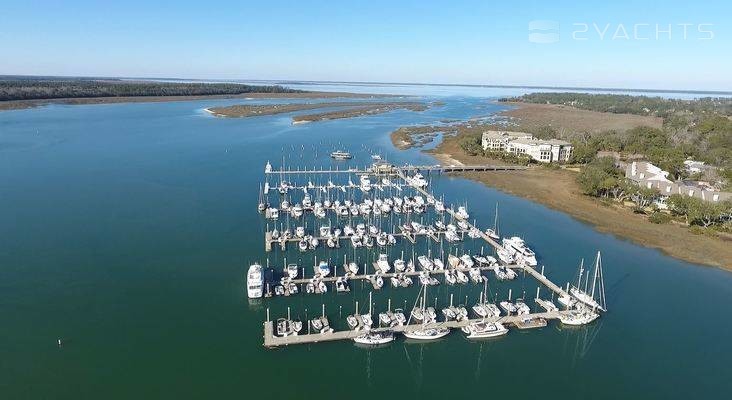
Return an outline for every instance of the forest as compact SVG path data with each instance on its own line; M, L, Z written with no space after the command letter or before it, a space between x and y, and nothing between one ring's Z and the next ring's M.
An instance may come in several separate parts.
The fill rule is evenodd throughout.
M13 77L0 77L0 101L73 98L112 97L163 96L232 95L251 93L295 93L301 91L278 86L260 86L230 83L165 82L135 81L116 79L70 78L35 78Z

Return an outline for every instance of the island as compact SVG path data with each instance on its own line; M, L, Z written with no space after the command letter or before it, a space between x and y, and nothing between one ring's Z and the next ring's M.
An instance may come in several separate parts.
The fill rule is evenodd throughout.
M217 117L249 117L280 114L302 111L338 108L335 110L329 110L318 113L292 116L293 124L354 117L378 114L400 109L404 109L412 111L425 111L430 104L419 102L361 102L327 102L305 103L288 103L259 105L253 104L243 104L221 107L215 107L207 108L206 111Z
M212 99L247 98L300 98L304 99L327 98L370 98L374 95L366 94L302 91L275 85L254 85L231 83L181 82L100 78L27 77L19 76L0 76L0 110L7 110L29 108L53 103L60 104L93 104L135 102L161 102Z

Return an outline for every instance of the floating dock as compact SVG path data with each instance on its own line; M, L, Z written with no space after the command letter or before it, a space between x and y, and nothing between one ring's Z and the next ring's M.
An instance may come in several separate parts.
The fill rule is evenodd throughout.
M475 322L499 322L505 325L511 325L523 329L540 328L546 326L546 321L559 318L565 311L548 312L505 316L495 318L483 318L445 321L422 324L399 325L392 327L381 327L368 330L352 330L336 331L328 333L309 333L286 336L275 336L273 321L264 321L264 347L272 347L287 346L291 345L344 340L351 340L368 332L384 332L391 331L395 333L400 333L432 328L440 328L459 329Z

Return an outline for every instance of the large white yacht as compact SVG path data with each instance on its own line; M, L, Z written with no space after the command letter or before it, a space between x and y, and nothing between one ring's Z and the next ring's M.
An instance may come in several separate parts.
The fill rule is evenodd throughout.
M517 236L512 236L514 237L503 239L502 244L507 250L512 251L515 257L522 260L528 265L533 267L537 265L537 261L534 253L525 243L523 239Z
M476 338L487 338L501 336L508 333L508 329L504 325L499 322L476 321L462 328L463 332L467 334L467 338L471 339Z
M250 265L247 275L247 294L249 298L258 298L262 297L263 293L263 279L264 281L263 269L261 265L257 263Z

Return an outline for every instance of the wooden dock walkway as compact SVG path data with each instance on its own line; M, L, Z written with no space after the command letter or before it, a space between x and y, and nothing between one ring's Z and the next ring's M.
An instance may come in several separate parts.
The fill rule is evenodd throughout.
M357 168L333 169L277 169L265 169L265 175L286 175L309 174L345 174L368 175L397 175L401 172L441 172L439 173L462 172L491 171L512 171L529 169L525 166L509 165L412 165L397 166L386 164L381 164L361 169Z
M472 323L481 321L492 322L499 322L505 325L515 326L524 329L539 328L547 325L543 321L557 319L567 311L557 311L555 312L545 312L522 315L514 315L489 318L480 318L458 321L452 320L429 323L424 325L420 324L399 325L394 327L372 328L369 332L377 332L392 331L396 333L411 332L425 328L440 328L459 329ZM350 340L363 334L367 332L363 330L356 331L352 330L336 331L328 333L308 333L281 337L274 334L274 321L264 321L264 347L271 347L344 340Z

